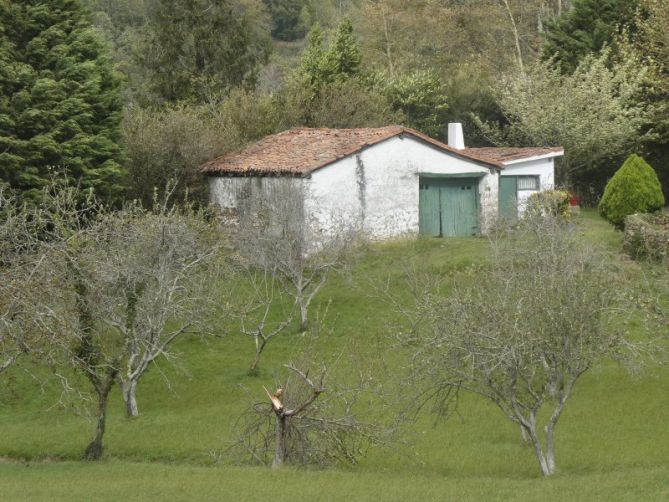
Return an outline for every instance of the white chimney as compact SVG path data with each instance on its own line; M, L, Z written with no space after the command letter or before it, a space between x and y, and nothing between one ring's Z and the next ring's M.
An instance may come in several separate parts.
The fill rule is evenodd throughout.
M461 150L465 148L464 138L463 131L461 123L448 123L448 146L449 146L455 149Z

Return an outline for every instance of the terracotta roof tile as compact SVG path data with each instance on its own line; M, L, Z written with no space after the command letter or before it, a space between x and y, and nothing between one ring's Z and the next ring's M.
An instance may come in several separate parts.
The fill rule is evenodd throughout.
M473 149L457 150L441 142L410 128L394 125L380 128L340 129L322 129L294 128L265 138L240 152L223 155L202 165L201 171L208 174L249 175L285 175L304 176L320 168L356 153L369 146L402 134L410 135L454 155L497 167L503 167L502 152L496 158L492 151L500 149ZM547 149L503 149L516 152L522 157L521 150L527 150L526 156L535 156L537 151Z
M488 161L501 164L503 165L507 163L530 158L552 154L563 155L563 147L527 147L523 148L501 147L485 147L483 148L465 148L462 152L471 157L479 159L483 161Z

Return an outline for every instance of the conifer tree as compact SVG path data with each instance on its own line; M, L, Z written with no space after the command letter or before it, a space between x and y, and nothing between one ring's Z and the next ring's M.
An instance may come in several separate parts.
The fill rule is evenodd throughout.
M635 11L638 5L638 0L574 0L572 9L554 20L547 23L546 28L546 41L543 51L544 59L554 58L560 62L563 71L570 73L574 71L583 57L589 54L599 52L605 44L610 44L620 29L632 23Z
M665 201L657 175L653 168L642 158L635 154L631 154L607 184L605 191L598 208L601 215L617 228L623 229L625 217L632 214L659 211L664 205Z
M345 79L350 76L357 75L361 72L361 67L362 61L359 46L353 31L353 26L349 18L344 18L338 27L333 40L325 56L324 65L326 69L326 73L331 80L336 80Z
M339 25L326 51L323 47L324 34L319 24L314 25L309 34L309 43L302 56L299 70L299 74L307 79L311 86L317 89L328 84L345 81L351 78L360 76L362 72L362 60L358 43L353 32L353 27L349 19L344 19Z
M41 188L54 171L61 171L78 180L84 189L94 189L100 197L111 199L118 197L122 191L123 171L119 163L121 152L118 141L122 110L118 80L113 73L104 45L91 26L90 16L78 0L54 0L47 2L39 0L0 0L0 180L22 193L25 199L39 201Z
M323 47L323 40L324 36L320 24L316 23L309 32L308 41L308 45L302 55L299 69L298 70L299 74L306 78L310 85L317 86L321 84L324 80L323 74L324 70L323 66L325 54Z

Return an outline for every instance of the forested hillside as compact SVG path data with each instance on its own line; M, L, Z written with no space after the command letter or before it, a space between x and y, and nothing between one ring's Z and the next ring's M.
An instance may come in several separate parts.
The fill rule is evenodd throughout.
M22 52L18 31L40 10L5 0L1 52L4 63L5 92L0 107L0 138L3 160L0 179L34 195L47 176L46 166L67 171L111 197L118 197L121 180L125 196L151 203L154 186L162 190L169 178L178 182L178 192L205 196L197 166L215 155L234 150L265 135L295 126L356 127L402 123L443 140L448 121L463 121L469 145L564 146L567 153L558 173L560 183L580 191L583 200L595 204L608 178L630 153L643 154L658 172L665 187L669 185L669 137L666 108L669 79L667 43L669 5L666 0L184 0L58 0L46 17L56 23L59 9L77 9L80 28L89 23L101 46L99 71L113 71L113 80L90 92L109 106L123 107L123 121L96 125L89 132L97 137L93 163L75 142L66 153L58 146L78 137L76 128L67 128L51 139L30 124L57 94L46 94L36 102L27 102L14 84L16 63L32 66L37 77L44 68L34 52ZM79 120L71 108L48 112L66 122Z

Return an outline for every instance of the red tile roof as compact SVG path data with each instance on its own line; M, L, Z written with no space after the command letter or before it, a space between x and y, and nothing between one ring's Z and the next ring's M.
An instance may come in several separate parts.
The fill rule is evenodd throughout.
M201 171L208 174L251 175L265 175L269 174L303 176L336 161L354 154L367 147L397 136L405 134L426 142L442 150L457 156L495 167L503 167L505 161L495 157L486 149L473 149L457 150L418 131L400 126L388 126L381 128L340 129L324 129L294 128L265 138L240 152L227 154L203 164ZM538 151L547 149L503 149L512 150L522 157L521 150L528 150L526 157L536 156Z
M467 148L461 151L471 157L504 165L511 162L528 159L534 157L539 157L548 155L557 156L563 155L564 151L562 147L527 147L523 148L501 147L485 147L483 148Z

